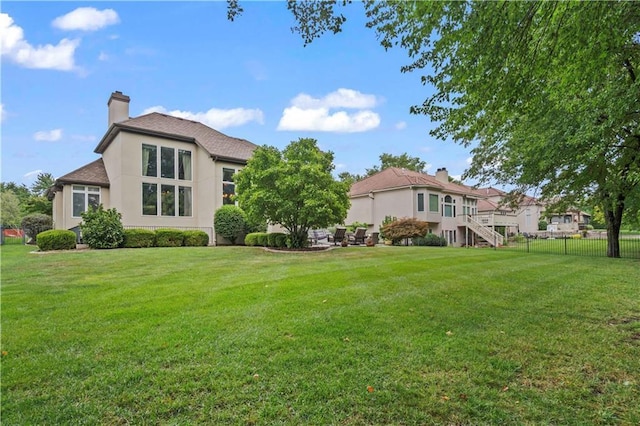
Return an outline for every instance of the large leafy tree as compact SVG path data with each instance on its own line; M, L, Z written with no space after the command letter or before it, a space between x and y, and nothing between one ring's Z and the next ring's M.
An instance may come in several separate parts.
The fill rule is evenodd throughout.
M297 248L306 246L309 229L324 228L344 221L350 204L347 193L348 187L345 183L335 180L331 173L334 168L332 152L322 152L317 146L316 139L302 138L292 142L282 151L270 146L264 146L257 148L247 164L235 177L238 202L249 218L257 223L266 221L273 224L279 224L289 232L291 246Z
M473 162L466 175L480 181L514 185L522 192L537 188L544 198L578 204L589 196L603 210L607 227L609 257L619 257L619 233L623 217L636 217L640 204L640 85L638 77L640 58L640 9L635 2L558 2L538 1L516 2L451 1L430 2L364 2L369 26L376 29L384 47L400 46L408 52L410 63L402 68L402 72L421 72L423 83L433 89L424 102L411 108L412 113L429 115L438 125L431 135L472 147ZM290 2L289 7L298 21L297 30L307 44L326 31L339 32L347 18L336 10L336 1Z

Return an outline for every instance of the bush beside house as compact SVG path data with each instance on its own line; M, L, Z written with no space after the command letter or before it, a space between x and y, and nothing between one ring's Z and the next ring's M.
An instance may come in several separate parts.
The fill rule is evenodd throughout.
M35 242L36 236L42 232L52 229L53 225L51 216L45 214L37 213L33 213L35 214L30 214L24 217L21 222L21 225L24 230L26 235Z
M114 208L105 210L101 204L96 208L91 208L81 214L82 220L80 227L82 234L82 239L91 249L111 249L120 247L124 239L124 228L121 221L122 215Z
M47 230L36 235L36 243L41 251L62 250L71 250L76 248L76 235L73 231L67 230Z

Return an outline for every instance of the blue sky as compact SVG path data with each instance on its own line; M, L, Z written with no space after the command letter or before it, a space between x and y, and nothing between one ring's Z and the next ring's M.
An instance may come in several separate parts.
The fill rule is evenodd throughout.
M409 114L410 105L421 104L431 89L420 84L420 73L402 74L399 69L410 61L403 49L383 50L373 30L365 28L361 4L346 9L348 21L342 34L327 35L305 47L300 36L289 29L296 23L284 2L242 2L244 14L234 22L227 21L225 2L3 2L0 18L0 33L2 37L1 94L2 181L31 184L39 172L50 172L57 178L99 157L93 151L107 129L107 100L116 89L131 97L130 116L136 116L155 110L200 121L226 134L280 148L301 137L315 137L322 149L334 151L336 172L364 173L366 169L378 164L381 153L416 155L428 163L431 175L440 167L446 167L451 175L460 175L469 164L469 150L447 141L438 141L427 134L434 125L428 117Z

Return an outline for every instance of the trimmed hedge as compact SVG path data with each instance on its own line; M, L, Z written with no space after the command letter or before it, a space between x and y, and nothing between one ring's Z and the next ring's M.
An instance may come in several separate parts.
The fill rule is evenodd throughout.
M124 229L124 239L122 247L127 248L134 248L155 247L155 232L151 230L145 229Z
M184 245L184 232L180 230L168 228L163 228L155 230L155 241L157 247L179 247Z
M209 242L209 237L207 233L201 230L188 230L183 232L184 238L184 246L207 246Z
M76 248L76 235L73 231L67 230L47 230L36 235L36 243L41 251L62 250L70 250Z
M288 238L288 234L282 233L273 233L255 232L255 233L246 234L244 242L246 246L254 246L273 247L280 248L287 247Z
M448 245L446 239L435 234L428 234L423 237L414 237L412 240L412 244L416 246L441 246L443 247Z
M271 247L282 248L287 247L287 243L288 235L284 233L272 233L268 234L268 241L269 247Z
M246 246L256 246L257 244L257 237L258 233L250 233L246 235L245 238L244 242Z
M268 245L268 233L257 233L257 245L260 246L267 247Z

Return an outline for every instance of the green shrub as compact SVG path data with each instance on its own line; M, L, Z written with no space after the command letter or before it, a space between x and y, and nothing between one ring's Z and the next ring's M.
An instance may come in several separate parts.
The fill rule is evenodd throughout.
M281 248L286 247L287 238L287 234L283 233L274 233L276 232L268 234L268 246L271 247Z
M548 224L546 220L540 220L538 223L538 230L541 231L546 231L547 229Z
M257 233L257 245L260 246L267 247L268 245L268 234L265 232L259 232L261 233Z
M397 220L397 218L396 217L387 215L382 222L382 223L379 228L379 238L383 240L386 238L384 234L384 230L383 230L385 226Z
M40 233L52 229L52 221L51 217L45 214L37 213L26 215L22 220L21 225L24 230L26 235L30 238L35 240L36 236Z
M214 228L216 233L228 240L231 244L235 244L236 240L244 233L246 232L247 224L247 220L246 215L242 209L234 205L224 205L214 213Z
M201 230L188 230L183 232L184 236L184 246L207 246L209 242L209 237L207 233Z
M123 242L122 247L129 248L136 248L153 247L155 244L155 235L154 231L146 229L125 229L124 234L124 238Z
M184 242L184 232L180 230L168 228L162 228L155 231L155 239L157 247L178 247L183 246Z
M358 222L356 221L351 224L346 226L348 232L355 232L356 229L360 227L365 228L369 227L368 226L368 224L363 222Z
M258 241L257 241L259 233L250 233L246 235L245 238L244 242L246 246L256 246L258 245Z
M420 246L441 246L443 247L448 245L446 239L435 234L427 234L423 237L414 237L412 240L413 245Z
M62 250L70 250L76 248L76 235L73 231L67 230L47 230L36 235L36 243L41 251Z
M96 208L91 208L81 214L82 220L80 226L82 233L82 240L92 248L97 249L107 249L118 248L122 243L124 239L124 229L121 222L121 214L117 212L115 208L105 210L101 204Z

